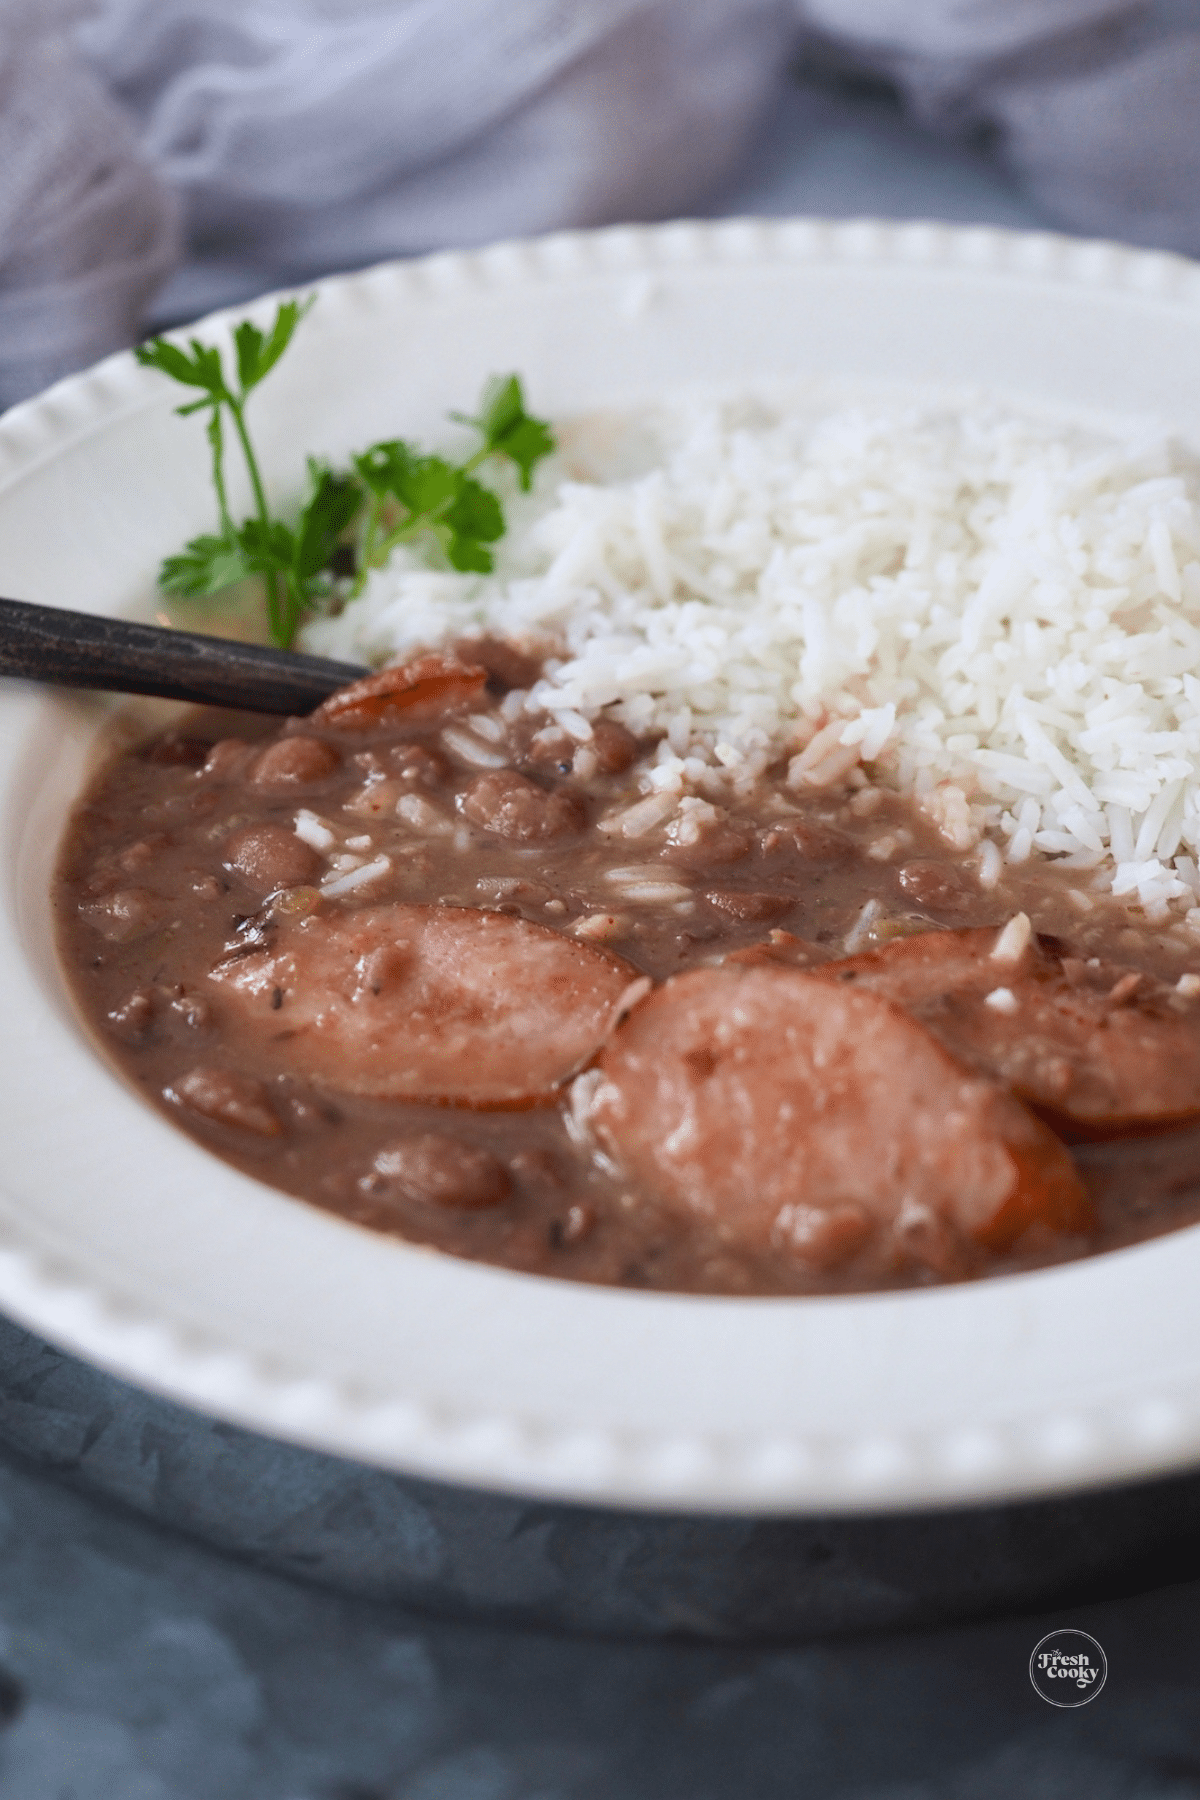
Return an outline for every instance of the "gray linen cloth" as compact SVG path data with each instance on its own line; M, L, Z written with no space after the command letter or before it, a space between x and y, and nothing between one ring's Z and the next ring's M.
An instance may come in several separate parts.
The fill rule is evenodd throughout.
M1200 255L1200 0L801 0L806 22L846 56L893 79L906 101L910 115L937 131L989 140L998 156L1053 219L1084 233Z
M565 226L668 216L688 209L747 157L756 127L784 79L796 18L779 0L120 0L102 0L82 39L90 60L136 117L147 154L185 201L193 261L173 295L181 310L198 309L245 291L247 270L261 275L259 286L306 280L316 273L449 245L468 245Z
M179 203L139 151L131 123L83 61L68 34L78 9L49 0L0 0L0 407L35 391L61 376L129 343L137 334L145 305L175 264L179 249Z
M0 0L0 399L11 398L135 335L150 293L172 265L177 203L188 243L186 264L157 303L159 316L183 318L259 291L384 258L570 225L666 216L706 206L747 160L798 53L888 77L919 124L947 135L987 141L1049 215L1071 228L1200 253L1200 0L95 0L68 37L75 9L64 0Z

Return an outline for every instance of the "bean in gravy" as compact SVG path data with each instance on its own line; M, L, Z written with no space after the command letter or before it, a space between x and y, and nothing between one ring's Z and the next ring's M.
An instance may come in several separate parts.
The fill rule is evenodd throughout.
M949 846L919 807L852 771L838 787L789 786L785 763L741 796L661 796L647 779L655 747L608 718L576 736L523 708L537 666L512 647L481 642L371 678L280 729L258 717L209 712L111 762L80 801L65 839L55 890L63 964L83 1015L124 1076L194 1138L247 1173L365 1226L473 1259L590 1282L721 1294L798 1294L900 1287L1022 1269L1122 1245L1200 1217L1200 978L1186 927L1156 928L1076 871L1028 861L982 888L975 859ZM789 1061L798 1041L825 1042L826 1087L795 1089ZM879 1163L894 1159L884 1211L864 1197ZM1021 1169L1018 1199L1002 1200L1012 1166Z

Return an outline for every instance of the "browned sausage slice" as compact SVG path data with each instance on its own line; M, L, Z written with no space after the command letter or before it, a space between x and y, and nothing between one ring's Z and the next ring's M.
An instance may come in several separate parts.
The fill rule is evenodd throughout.
M616 957L518 917L464 908L396 905L345 912L330 911L275 919L268 947L225 961L212 971L232 1013L260 1039L282 1049L293 1069L340 1091L396 1100L420 1100L486 1107L542 1102L593 1056L615 1023L637 971Z
M1200 1006L1153 978L1098 959L1086 961L1049 954L1031 935L1015 956L1004 957L998 929L925 932L822 967L821 977L879 994L909 1009L960 1060L1001 1080L1054 1123L1078 1135L1105 1136L1177 1123L1200 1115ZM1015 950L1023 934L1009 926L1009 942Z
M998 1084L969 1074L907 1013L874 995L780 967L720 968L692 971L667 982L635 1009L605 1049L588 1117L600 1143L635 1181L678 1215L704 1218L754 1249L788 1242L795 1215L860 1213L877 1228L896 1228L914 1208L926 1209L940 1224L992 1248L1003 1248L1036 1220L1057 1231L1086 1229L1090 1209L1070 1159L1058 1139Z
M310 722L319 726L363 730L405 719L461 709L479 698L487 682L487 670L479 665L469 664L452 655L431 653L400 666L390 667L335 692L310 715Z

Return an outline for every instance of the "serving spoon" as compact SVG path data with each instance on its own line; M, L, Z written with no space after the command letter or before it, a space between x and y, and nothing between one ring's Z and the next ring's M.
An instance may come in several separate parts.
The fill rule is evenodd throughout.
M362 666L221 638L0 598L0 674L62 686L91 688L278 714L304 715L337 690L371 672Z

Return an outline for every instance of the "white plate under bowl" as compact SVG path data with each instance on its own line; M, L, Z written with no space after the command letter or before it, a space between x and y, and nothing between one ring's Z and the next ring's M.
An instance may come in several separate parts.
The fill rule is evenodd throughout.
M0 912L0 1305L22 1322L124 1377L252 1428L403 1471L491 1488L640 1507L780 1513L908 1508L1035 1495L1178 1468L1200 1461L1200 1227L1062 1269L927 1292L831 1299L716 1299L604 1290L479 1267L390 1241L289 1199L216 1161L147 1107L102 1061L75 1020L53 957L46 896L57 840L105 709L95 698L53 696L8 683L2 702L0 821L6 851ZM320 302L257 407L264 461L281 494L298 487L300 449L336 456L383 435L436 438L446 408L470 399L489 371L519 368L537 409L560 418L704 387L731 390L831 383L937 391L979 385L1016 404L1156 418L1188 437L1200 427L1200 268L1176 258L1048 237L929 226L744 221L575 234L404 264L319 284ZM178 392L124 354L14 410L0 423L0 593L100 612L145 607L159 557L212 522L202 431L173 417ZM220 316L202 334L225 342L230 320Z

